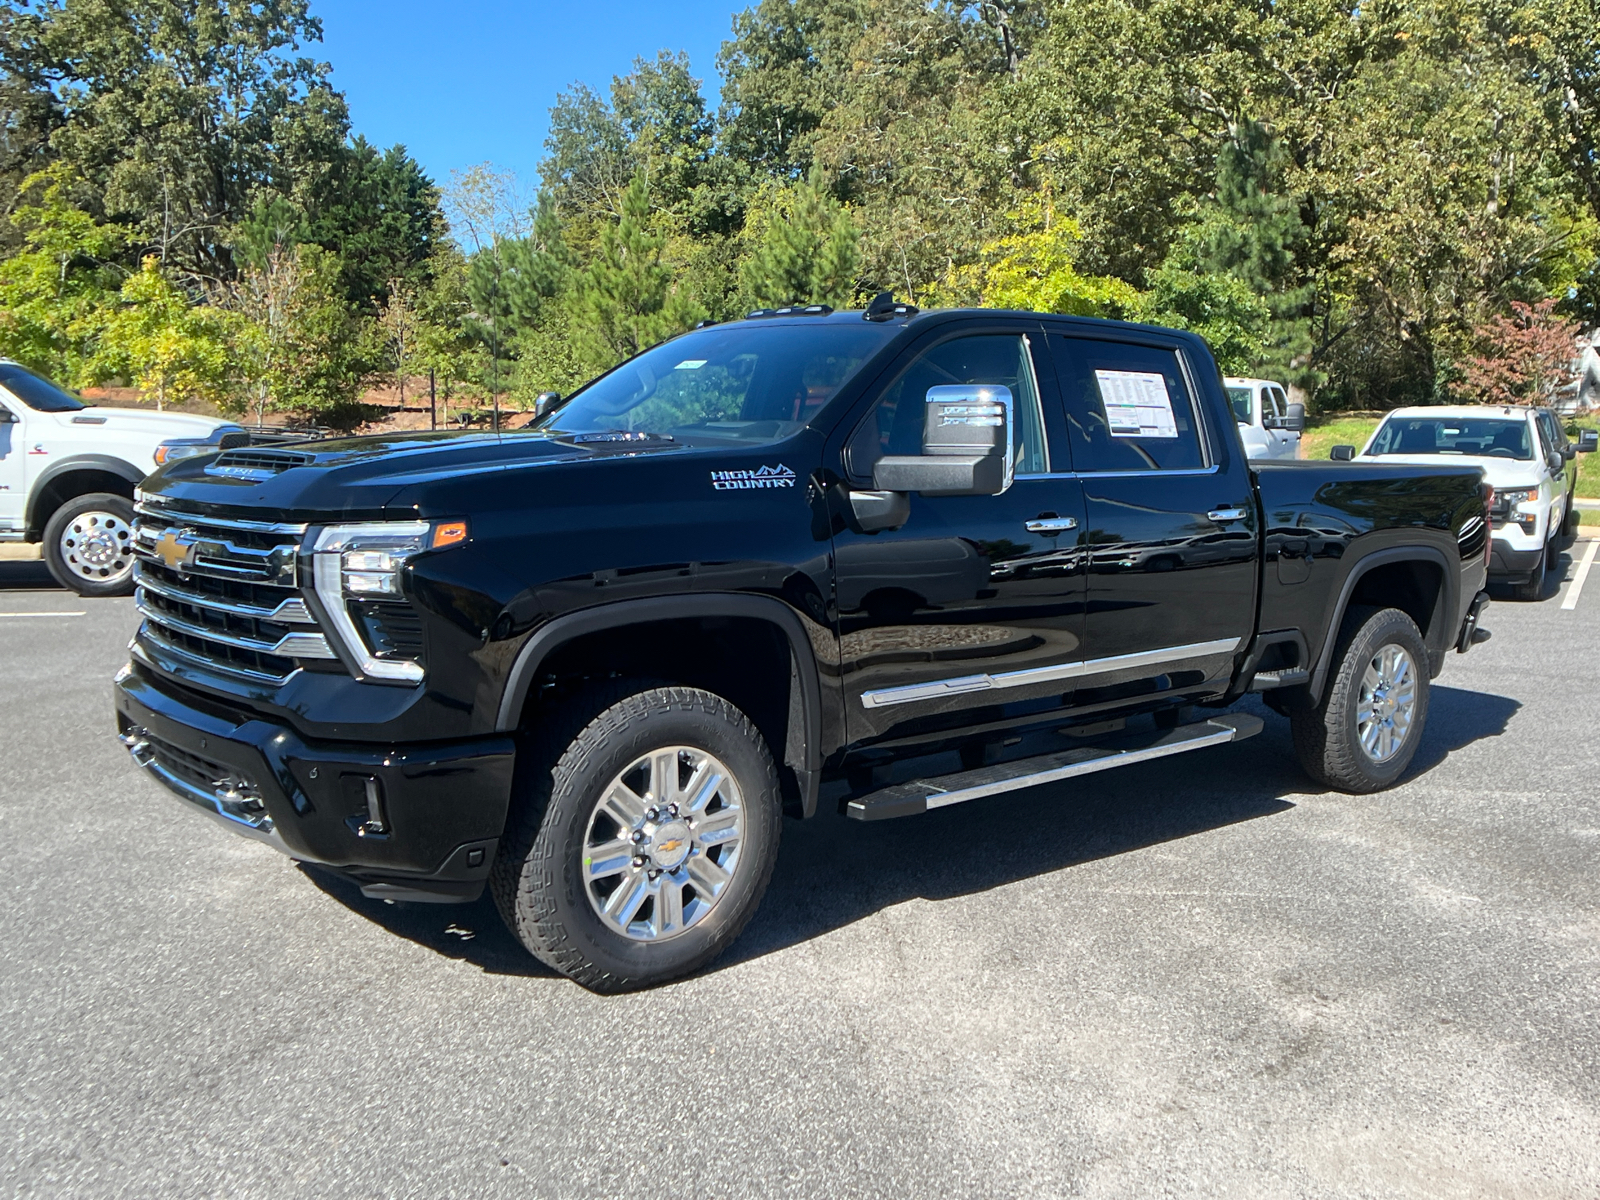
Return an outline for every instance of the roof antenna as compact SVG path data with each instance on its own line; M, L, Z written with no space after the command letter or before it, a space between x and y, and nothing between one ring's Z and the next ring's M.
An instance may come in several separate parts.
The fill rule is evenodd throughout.
M891 292L886 290L877 294L864 313L864 319L876 322L886 321L897 315L906 316L914 315L919 311L916 306L906 303L895 302Z

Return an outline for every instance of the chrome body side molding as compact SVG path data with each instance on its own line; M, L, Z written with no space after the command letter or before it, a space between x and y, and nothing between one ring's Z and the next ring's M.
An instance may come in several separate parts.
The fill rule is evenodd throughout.
M1095 675L1235 652L1243 643L1243 638L1227 638L1122 655L995 674L978 674L866 692L860 697L865 708L877 708L971 692L1011 688L1078 679Z

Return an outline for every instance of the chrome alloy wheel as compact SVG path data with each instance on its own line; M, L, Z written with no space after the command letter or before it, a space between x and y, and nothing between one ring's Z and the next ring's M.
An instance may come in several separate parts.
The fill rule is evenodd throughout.
M89 510L74 517L61 532L59 546L61 560L72 574L93 582L107 584L119 582L131 572L133 564L133 529L120 515L103 511Z
M610 928L635 941L660 941L680 934L705 918L725 893L739 865L745 810L733 773L716 756L689 746L668 746L651 751L617 774L602 794L589 821L582 865L585 891L594 910Z
M1414 718L1417 688L1414 664L1409 654L1398 645L1388 644L1381 647L1364 671L1356 715L1358 738L1363 752L1374 763L1383 763L1394 757L1405 745Z

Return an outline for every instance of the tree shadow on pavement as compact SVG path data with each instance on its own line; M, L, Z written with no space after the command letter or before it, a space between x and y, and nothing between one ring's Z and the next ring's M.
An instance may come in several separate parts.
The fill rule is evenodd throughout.
M1010 883L1291 810L1296 798L1327 792L1304 776L1295 761L1288 723L1251 696L1235 708L1263 716L1267 726L1258 737L1171 761L1155 762L943 809L908 819L862 824L834 815L828 796L816 820L784 822L782 847L768 893L750 926L717 966L726 967L802 943L909 899L943 900L990 890ZM448 957L473 963L489 973L552 977L506 929L488 895L469 905L429 905L368 899L342 878L302 865L301 870L326 894L382 927ZM1521 703L1508 697L1435 686L1425 736L1408 778L1436 767L1455 750L1502 733Z

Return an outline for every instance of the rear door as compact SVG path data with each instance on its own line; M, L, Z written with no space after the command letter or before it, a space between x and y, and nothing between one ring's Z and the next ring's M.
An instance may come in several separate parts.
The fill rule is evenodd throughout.
M1084 518L1081 489L1051 442L1063 438L1051 374L1037 366L1044 331L1037 321L1005 318L943 326L913 346L887 373L866 414L850 426L840 465L850 487L870 490L873 465L881 455L920 454L926 398L931 387L955 384L1000 384L1012 390L1016 445L1013 482L1000 496L910 496L910 517L900 529L865 534L845 526L834 535L842 679L852 742L895 736L917 737L1019 713L1058 709L1069 686L1062 681L1082 658L1083 582L1075 540Z
M1088 555L1085 637L1085 690L1076 700L1080 706L1141 695L1203 690L1227 674L1254 629L1257 523L1250 472L1231 429L1214 428L1196 394L1196 370L1214 367L1188 362L1181 344L1150 333L1145 341L1053 330L1048 339L1062 397L1074 471L1083 488L1087 521L1081 544Z

